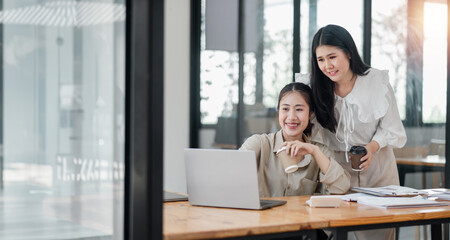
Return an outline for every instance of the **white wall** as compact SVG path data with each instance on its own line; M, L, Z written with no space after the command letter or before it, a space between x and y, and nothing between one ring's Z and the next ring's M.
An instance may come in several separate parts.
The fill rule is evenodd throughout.
M179 192L186 193L185 172L185 166L183 156L183 149L189 146L189 115L190 47L190 1L182 0L165 0L165 8L164 61L164 162L164 189Z

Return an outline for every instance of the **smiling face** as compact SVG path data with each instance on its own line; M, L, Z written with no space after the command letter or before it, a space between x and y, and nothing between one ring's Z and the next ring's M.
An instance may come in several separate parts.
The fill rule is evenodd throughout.
M348 55L340 48L328 45L321 45L316 48L316 53L318 66L321 71L329 78L334 82L339 84L344 81L352 79L353 73L350 67L349 55Z
M298 140L302 141L302 136L303 132L307 127L309 123L310 115L310 108L302 95L298 92L293 91L287 93L281 98L279 106L278 119L280 126L281 126L284 139L284 141L289 141Z

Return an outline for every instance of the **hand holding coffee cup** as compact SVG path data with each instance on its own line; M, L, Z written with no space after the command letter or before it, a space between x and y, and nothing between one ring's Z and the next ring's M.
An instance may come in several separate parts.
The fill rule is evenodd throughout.
M351 167L353 171L362 171L362 169L360 167L361 163L365 162L366 161L361 161L361 158L367 154L367 151L365 147L363 146L352 146L347 154L348 154L348 159L349 159L351 163Z
M277 151L277 155L280 160L285 172L287 173L291 173L296 171L298 168L297 161L294 157L290 158L292 157L286 153L286 146L284 146Z

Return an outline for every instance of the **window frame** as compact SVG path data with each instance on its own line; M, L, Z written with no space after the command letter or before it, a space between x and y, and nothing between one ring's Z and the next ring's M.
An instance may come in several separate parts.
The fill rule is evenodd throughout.
M164 1L149 0L131 0L126 2L126 80L125 112L126 116L125 131L125 170L124 239L162 239L163 235L162 231L163 185L163 115L164 97L163 90L164 80L163 76L164 68L163 64L164 48Z

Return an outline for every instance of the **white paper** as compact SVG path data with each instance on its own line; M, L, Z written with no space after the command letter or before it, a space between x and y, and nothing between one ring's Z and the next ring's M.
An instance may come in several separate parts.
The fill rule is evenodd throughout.
M446 206L450 204L446 202L439 202L432 200L425 199L419 196L417 197L411 197L413 198L407 197L362 197L358 198L358 204L362 204L376 207L385 208L402 208L421 207L442 206Z
M390 185L389 186L381 187L369 188L357 187L353 187L352 190L357 192L361 192L375 195L380 196L387 196L385 197L392 196L392 197L399 196L415 196L424 194L428 194L427 193L426 191L419 190L412 188L402 186Z
M436 189L431 189L427 190L429 198L436 198L440 200L450 200L450 189L440 188Z
M344 195L341 197L343 201L357 202L358 198L363 197L373 197L378 198L378 196L376 196L364 193L351 193L353 194L348 194Z

